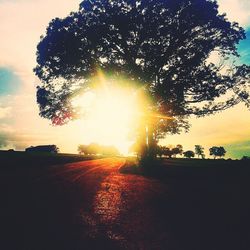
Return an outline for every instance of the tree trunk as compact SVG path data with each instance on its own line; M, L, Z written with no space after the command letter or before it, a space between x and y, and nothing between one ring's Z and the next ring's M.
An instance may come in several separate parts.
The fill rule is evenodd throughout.
M151 126L147 124L145 127L145 136L143 140L144 140L145 146L145 150L143 152L141 157L143 161L150 161L156 159L157 155L156 144L156 142L153 130Z

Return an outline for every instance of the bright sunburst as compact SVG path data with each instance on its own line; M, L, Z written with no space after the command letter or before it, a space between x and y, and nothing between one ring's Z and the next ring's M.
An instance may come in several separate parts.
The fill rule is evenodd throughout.
M87 110L87 114L84 118L88 131L92 131L91 135L88 135L92 142L95 142L104 145L114 145L123 154L127 154L129 148L133 142L133 140L129 138L129 135L138 125L140 118L141 104L135 91L131 88L123 88L115 86L111 84L103 84L103 80L101 87L89 92L86 92L84 95L77 99L75 103L79 106L83 108L83 110Z

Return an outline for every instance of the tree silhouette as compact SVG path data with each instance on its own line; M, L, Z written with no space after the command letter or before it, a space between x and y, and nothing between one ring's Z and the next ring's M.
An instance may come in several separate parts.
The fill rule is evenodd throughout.
M198 157L199 159L200 155L203 160L205 158L204 149L201 145L195 145L195 153Z
M26 152L33 152L48 153L52 153L56 154L59 153L60 150L59 149L56 145L41 145L37 146L32 146L25 149Z
M221 157L225 155L226 153L226 149L225 151L224 147L220 147L214 146L213 147L209 149L211 157L212 156L214 156L214 160L217 156L220 157Z
M246 161L250 161L250 157L248 156L243 156L241 159L241 160Z
M180 156L183 152L183 146L179 144L175 147L171 149L173 150L171 150L174 156L176 157L176 155L180 154Z
M161 159L163 155L164 156L165 156L169 158L173 158L172 157L177 155L178 154L182 154L183 152L183 146L179 144L177 146L172 148L170 147L164 146L160 146L162 145L157 146L157 154Z
M113 146L108 146L100 145L96 143L92 143L88 145L80 145L78 146L78 150L79 154L90 155L94 155L111 156L116 156L120 155L120 154L117 148Z
M186 158L190 158L189 159L194 157L195 155L193 151L189 150L187 152L186 150L183 154Z
M149 110L175 119L171 120L160 118L155 120L153 124L149 124L149 142L155 140L157 136L162 136L167 132L178 133L183 129L188 130L188 124L187 119L190 115L203 116L221 111L243 102L250 108L250 100L246 82L250 76L250 67L246 65L232 66L230 71L222 73L222 65L209 62L209 58L212 52L216 51L225 61L228 57L238 56L236 46L240 40L245 38L244 30L235 22L230 23L224 14L219 14L217 2L213 0L135 0L84 0L80 5L79 10L62 19L56 18L51 21L37 48L37 65L34 71L41 81L41 85L37 89L37 99L40 109L40 115L51 120L54 125L61 125L79 117L79 109L72 105L72 97L82 94L82 90L91 89L91 79L96 74L97 68L109 73L114 77L124 75L133 82L139 83L152 100ZM219 97L224 97L223 102Z
M88 146L86 145L79 145L77 150L79 153L80 154L88 155Z
M162 149L162 151L163 155L169 158L172 158L173 154L172 149L168 148L170 147L163 146Z

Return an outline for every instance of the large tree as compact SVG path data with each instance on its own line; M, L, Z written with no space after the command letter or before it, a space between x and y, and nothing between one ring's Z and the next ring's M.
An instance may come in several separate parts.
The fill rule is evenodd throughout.
M203 116L227 109L243 101L250 108L249 93L248 93L250 70L249 66L245 65L231 66L230 70L222 70L222 65L212 63L209 59L214 51L223 59L238 57L237 46L240 40L245 38L244 30L235 22L230 23L224 14L219 14L217 2L213 0L85 0L80 5L79 10L62 19L56 18L51 21L47 29L46 35L42 37L37 49L37 65L34 71L41 81L40 85L37 90L37 101L39 105L41 116L52 120L52 123L60 125L78 117L79 110L72 106L72 97L79 95L81 91L91 87L91 79L96 73L97 68L109 73L113 76L124 75L132 81L139 83L152 100L150 110L160 114L154 122L154 136L161 136L167 132L178 133L183 128L188 129L187 119L190 115ZM172 120L164 119L163 116L176 118Z

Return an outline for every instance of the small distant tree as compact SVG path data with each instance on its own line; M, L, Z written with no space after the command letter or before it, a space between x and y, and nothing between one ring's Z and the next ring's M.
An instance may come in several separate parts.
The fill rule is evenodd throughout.
M177 147L179 150L181 155L183 152L183 146L181 144L177 144L176 148Z
M246 161L250 161L250 157L248 156L243 156L241 159L241 160Z
M216 159L216 157L220 157L220 159L223 155L224 157L226 153L226 149L225 151L224 147L220 146L221 147L214 146L213 147L209 149L210 155L215 157L213 158Z
M173 154L172 149L168 148L170 147L163 146L163 155L169 158L172 158Z
M186 158L190 158L189 159L194 157L195 155L195 153L193 151L189 150L187 151L186 151L183 153Z
M82 154L87 155L88 153L88 146L86 145L80 145L79 144L78 149L79 154Z
M173 155L175 156L179 154L181 155L183 152L183 146L179 144L171 150Z
M162 157L163 156L170 158L173 158L171 157L178 155L176 154L180 154L180 156L183 152L183 146L179 144L177 145L175 146L177 147L170 146L172 145L168 146L162 146L160 145L156 147L157 149L157 154L161 159Z
M224 156L225 156L226 152L227 151L223 148L225 147L219 147L218 151L218 155L220 158Z
M195 145L195 154L199 157L197 158L201 157L203 160L205 158L204 149L201 145Z

